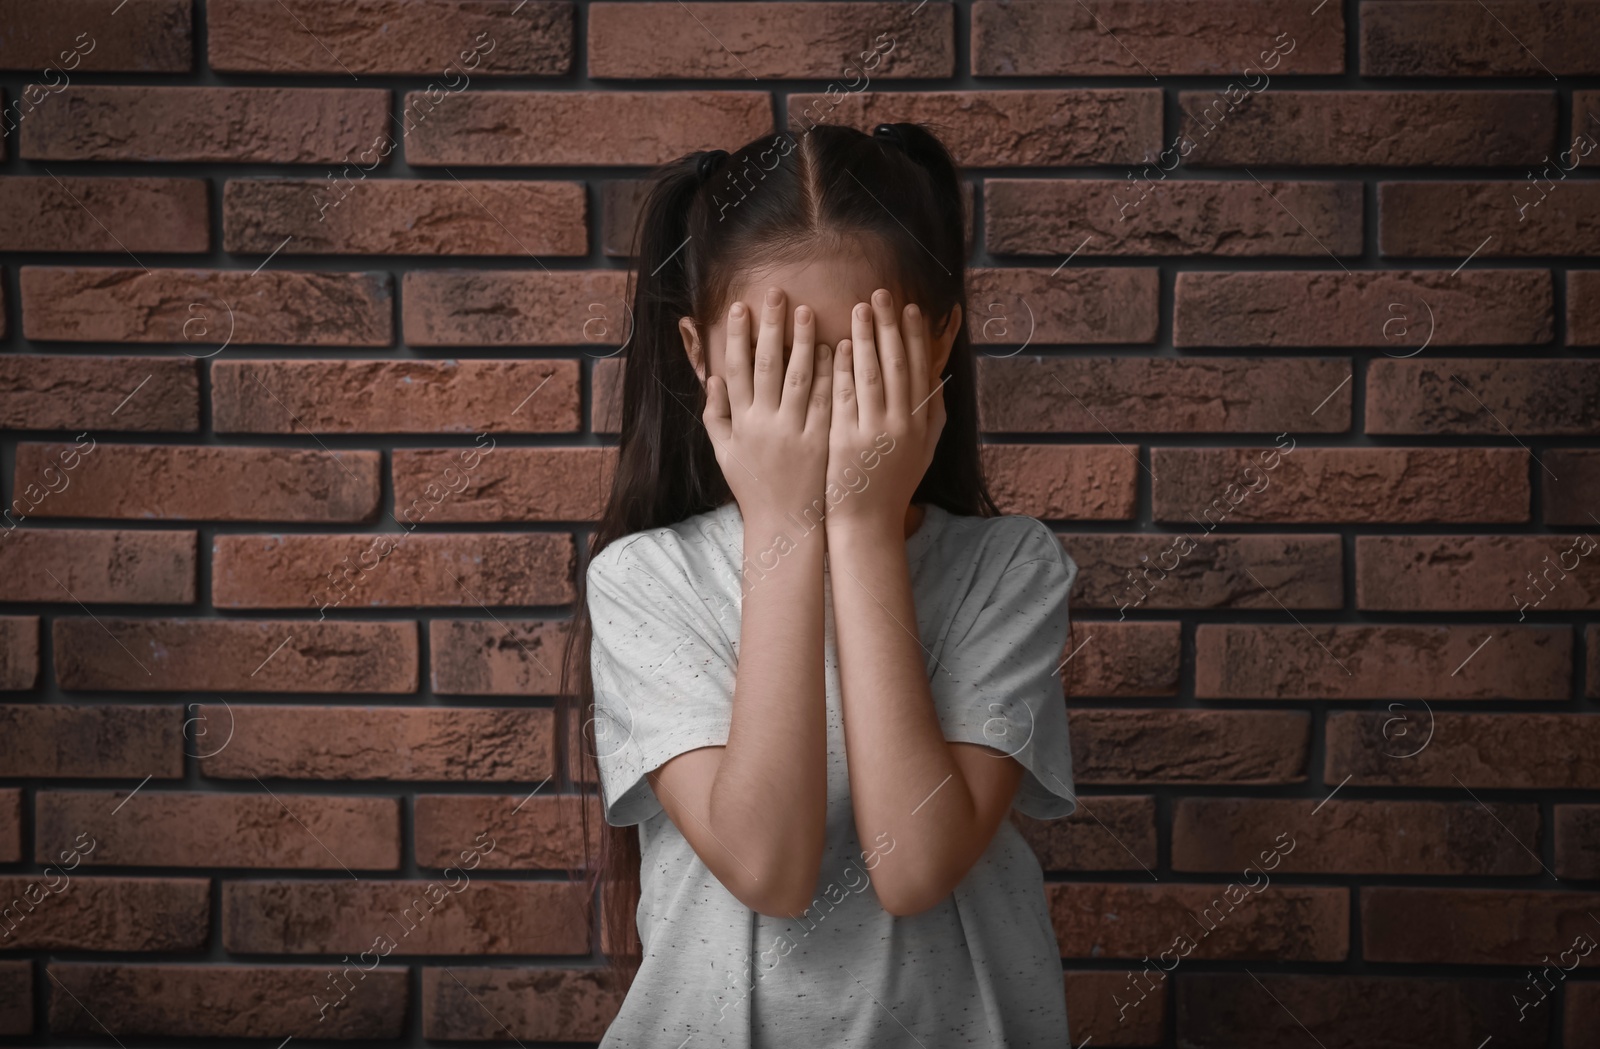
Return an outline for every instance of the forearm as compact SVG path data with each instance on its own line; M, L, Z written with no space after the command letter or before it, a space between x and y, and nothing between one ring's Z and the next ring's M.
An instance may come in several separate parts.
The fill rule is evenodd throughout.
M782 909L782 901L810 900L824 850L826 821L826 713L823 657L822 532L801 536L789 519L758 514L745 521L746 574L743 586L739 654L729 738L709 794L709 823L716 834L740 859L756 883L752 892ZM764 564L761 558L781 532L796 540L794 548Z
M828 531L829 552L851 791L858 837L873 842L884 832L894 844L895 858L873 872L879 900L893 913L915 913L932 905L953 890L982 851L993 828L984 828L971 790L946 741L932 700L926 667L928 658L919 637L901 524L867 524Z

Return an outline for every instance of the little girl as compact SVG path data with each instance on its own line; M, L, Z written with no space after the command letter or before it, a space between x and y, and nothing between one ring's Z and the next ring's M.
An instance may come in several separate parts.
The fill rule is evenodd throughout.
M957 170L944 145L918 124L881 124L872 135L835 125L681 158L656 179L641 218L617 474L585 578L585 610L568 653L604 798L608 951L621 942L637 891L637 974L601 1046L634 1049L780 1046L930 1049L960 1046L1062 1049L1068 1042L1061 965L1038 863L1008 813L1060 819L1075 809L1060 664L1075 566L1047 527L1028 517L999 515L980 472L974 360L967 336L963 204Z

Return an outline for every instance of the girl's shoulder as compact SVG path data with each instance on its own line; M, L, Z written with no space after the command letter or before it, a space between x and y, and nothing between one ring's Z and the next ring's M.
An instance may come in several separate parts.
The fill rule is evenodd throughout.
M1039 519L1019 514L1006 514L989 517L959 515L931 506L941 517L937 547L944 556L974 565L984 574L1002 576L1011 570L1033 565L1043 568L1056 567L1066 574L1069 586L1077 573L1077 566L1055 533Z
M737 564L743 541L742 522L738 520L736 507L730 503L675 523L629 534L613 541L591 557L587 571L591 587L598 576L604 580L620 580L642 571L658 579L665 577L686 581L693 580L718 564Z

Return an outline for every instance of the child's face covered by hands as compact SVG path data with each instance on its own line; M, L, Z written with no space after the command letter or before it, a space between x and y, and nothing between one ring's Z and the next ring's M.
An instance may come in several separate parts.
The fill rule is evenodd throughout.
M881 273L862 255L843 254L819 260L775 266L749 275L730 289L730 302L702 341L690 317L679 323L686 351L707 388L704 420L725 477L748 520L802 507L827 508L830 534L834 524L898 530L906 524L909 500L930 463L944 421L941 374L960 324L959 307L936 333L923 310L886 288Z
M760 318L768 288L776 286L785 293L784 359L787 364L794 337L794 308L804 304L812 309L815 342L832 348L852 335L852 308L858 303L871 303L874 289L890 287L882 273L860 253L844 253L799 263L786 264L752 272L730 289L730 298L711 326L704 341L699 339L691 319L685 317L679 322L685 348L703 381L709 375L727 376L724 359L727 333L727 308L735 301L744 303L749 316ZM930 373L937 377L941 372L959 323L950 323L941 335L930 340Z

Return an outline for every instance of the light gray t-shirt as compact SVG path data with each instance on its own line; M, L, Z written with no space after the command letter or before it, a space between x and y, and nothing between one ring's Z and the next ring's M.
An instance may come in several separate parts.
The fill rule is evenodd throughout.
M767 917L744 906L717 881L664 811L644 775L682 752L727 743L739 648L741 565L756 587L774 562L771 550L743 560L743 520L732 502L710 512L617 540L593 558L587 576L596 705L595 740L607 822L639 826L642 862L638 927L643 963L601 1049L771 1049L794 1046L852 1049L947 1049L955 1047L1068 1047L1062 969L1037 859L1010 819L1002 822L990 846L948 898L924 913L897 918L880 907L870 880L877 864L896 862L894 841L858 842L850 800L830 587L860 585L846 576L825 576L825 662L828 750L827 845L814 902L797 920ZM1037 819L1063 818L1075 809L1063 688L1057 675L1067 633L1067 596L1078 569L1046 525L1023 516L965 517L931 506L905 546L933 701L946 739L981 744L1013 756L1027 769L1013 807Z

